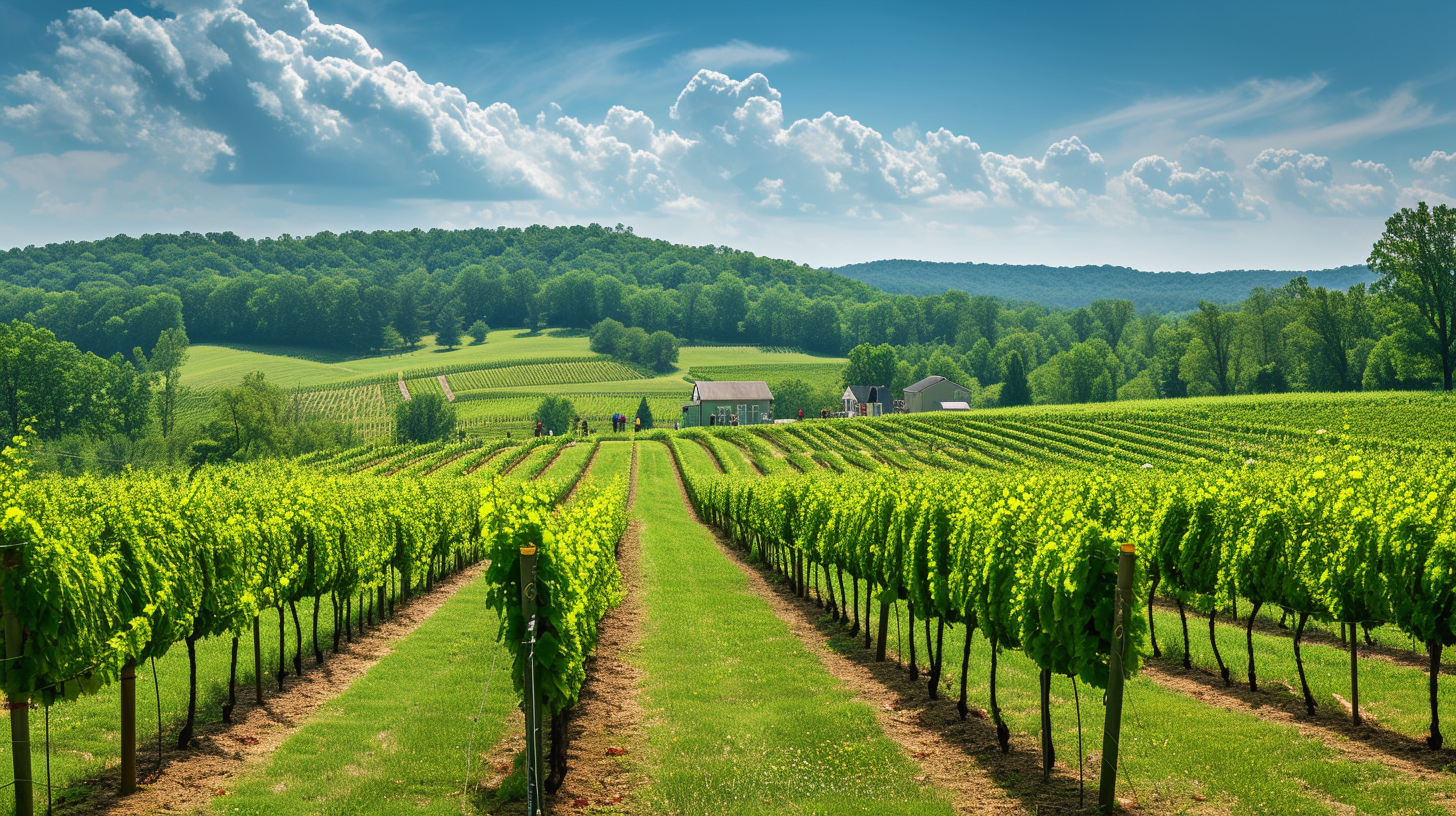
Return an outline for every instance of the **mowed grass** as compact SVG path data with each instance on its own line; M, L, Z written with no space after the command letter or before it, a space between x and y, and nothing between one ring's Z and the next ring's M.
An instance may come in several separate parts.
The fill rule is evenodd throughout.
M51 773L54 800L57 806L84 798L86 791L78 783L120 763L120 688L114 683L93 694L53 706L50 711ZM165 762L175 757L176 738L187 713L189 664L184 644L177 644L156 662L156 683L150 662L137 668L138 775L150 774L156 767L158 722L157 693L160 688L163 756ZM199 706L196 719L199 725L221 720L221 705L227 701L231 639L230 635L197 642ZM266 611L261 615L262 645L265 693L275 690L278 661L277 612ZM239 641L237 698L240 704L254 699L252 638L250 630ZM36 797L43 810L45 799L44 711L35 711L31 717L33 766L39 776ZM303 627L305 674L320 670L313 667L311 629L312 604L299 604L299 618ZM327 661L332 643L333 617L331 601L322 599L318 635ZM0 742L0 786L8 785L14 776L9 738ZM288 687L293 684L294 631L290 615L286 620ZM0 814L14 814L14 800L7 787L0 795Z
M684 507L667 449L660 443L640 444L638 491L634 516L641 521L643 600L647 618L640 660L646 675L642 697L649 722L646 765L652 783L639 796L644 812L686 814L951 814L944 793L915 783L919 770L883 734L869 705L857 700L802 647L766 603L749 589L745 576L717 548L706 529L692 521Z
M276 816L386 814L453 814L482 812L489 799L478 786L495 772L481 764L506 733L517 698L511 679L511 654L496 639L498 620L486 605L489 583L479 578L463 588L411 634L397 642L395 650L333 700L324 705L307 724L284 743L267 762L248 773L228 795L214 798L213 813ZM462 803L468 747L471 753L471 795Z
M488 364L517 359L528 362L533 358L591 355L587 337L563 337L547 334L532 336L518 329L491 331L486 344L468 344L449 350L433 345L433 337L425 337L420 348L407 353L347 359L331 360L326 353L265 346L231 346L200 344L192 346L181 384L193 388L208 389L234 386L245 374L262 370L270 380L285 388L319 386L365 376L392 373L430 367L475 363Z
M1402 665L1374 656L1359 659L1361 707L1367 726L1410 737L1411 747L1417 749L1429 731L1428 672L1419 667L1428 658L1422 653L1414 650L1408 654L1415 665ZM1350 662L1348 650L1306 640L1300 644L1305 673L1319 709L1327 716L1349 720ZM1256 673L1261 693L1273 699L1304 701L1293 651L1294 616L1282 636L1254 632L1253 641ZM1248 654L1244 626L1218 623L1216 627L1220 655L1235 685L1247 689ZM1190 656L1193 665L1212 674L1205 681L1217 687L1223 686L1208 634L1207 617L1188 613ZM1154 614L1163 657L1157 665L1180 672L1184 646L1181 626L1177 612L1158 609ZM1438 697L1444 720L1456 711L1456 678L1443 677ZM1261 613L1260 618L1277 623L1278 612L1271 616ZM1246 603L1240 605L1245 616L1251 607Z
M1138 676L1126 685L1119 796L1136 800L1144 810L1174 813L1287 814L1449 814L1442 801L1456 794L1456 778L1427 783L1404 775L1377 761L1354 762L1316 739L1305 738L1293 727L1264 721L1251 711L1232 711L1212 706ZM1040 758L1039 669L1020 651L1002 650L996 686L1002 713L1012 732L1012 752ZM1072 683L1067 677L1054 677L1052 687L1053 738L1062 773L1075 791L1077 768L1077 712ZM1079 684L1087 790L1095 803L1104 715L1101 691ZM1039 773L1029 774L989 754L966 759L978 764L1014 795L1033 800L1041 784ZM978 633L973 639L967 681L968 701L971 708L989 709L989 645ZM958 697L965 627L947 626L941 693L948 711ZM893 662L899 653L908 667L910 631L905 603L898 603L889 628L888 657ZM926 694L924 621L916 622L915 636L922 677L917 694ZM844 652L862 654L863 639L835 634L829 644ZM989 720L970 720L981 744L995 740Z

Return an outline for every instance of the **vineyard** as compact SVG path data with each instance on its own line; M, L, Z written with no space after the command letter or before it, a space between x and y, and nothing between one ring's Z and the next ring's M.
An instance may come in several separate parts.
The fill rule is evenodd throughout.
M541 792L574 812L1092 813L1113 761L1118 805L1131 812L1305 812L1442 813L1456 794L1443 719L1456 701L1448 648L1456 643L1456 529L1451 404L1439 396L1394 394L1197 401L887 417L618 435L475 439L421 445L367 445L274 463L72 479L27 474L22 447L7 453L4 598L7 656L0 682L31 735L35 788L65 810L113 793L135 772L141 797L186 784L188 761L253 732L261 706L285 705L396 629L394 650L227 783L193 783L200 809L262 814L293 798L366 813L399 790L439 811L488 813L523 791L521 700L540 700ZM519 554L534 545L541 633L528 649ZM1126 552L1127 602L1115 605ZM375 757L381 739L404 750ZM460 393L461 408L492 402Z

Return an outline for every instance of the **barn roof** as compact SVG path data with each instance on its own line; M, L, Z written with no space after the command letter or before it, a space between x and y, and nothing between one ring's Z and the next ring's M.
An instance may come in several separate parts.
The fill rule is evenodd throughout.
M773 401L773 396L765 381L700 381L694 385L694 401Z
M904 391L910 393L923 391L925 389L942 382L950 382L950 384L962 390L969 390L962 386L948 380L944 377L936 375L932 375L913 384L905 387Z
M892 401L892 393L890 388L886 386L858 385L849 385L846 390L850 398L854 399L858 403L871 403L870 392L874 388L877 402L888 403Z

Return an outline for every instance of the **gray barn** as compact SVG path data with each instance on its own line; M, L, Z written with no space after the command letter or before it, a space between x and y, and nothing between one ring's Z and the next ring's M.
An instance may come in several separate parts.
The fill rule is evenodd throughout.
M942 403L968 403L972 396L971 390L941 376L933 375L904 388L904 404L906 413L946 410L964 410L961 405L947 406Z

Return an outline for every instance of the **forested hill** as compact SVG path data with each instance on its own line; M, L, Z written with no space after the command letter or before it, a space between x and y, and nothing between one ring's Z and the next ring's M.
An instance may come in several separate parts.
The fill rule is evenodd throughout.
M950 263L895 259L853 264L834 269L840 274L895 294L932 295L951 290L1072 309L1087 306L1097 299L1121 299L1133 302L1137 308L1167 313L1194 310L1201 299L1227 305L1244 300L1255 287L1279 288L1298 276L1307 277L1310 286L1344 289L1361 282L1371 283L1378 278L1362 265L1312 271L1240 270L1198 274L1185 272L1152 273L1121 266L1054 267L1041 265Z

